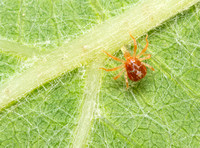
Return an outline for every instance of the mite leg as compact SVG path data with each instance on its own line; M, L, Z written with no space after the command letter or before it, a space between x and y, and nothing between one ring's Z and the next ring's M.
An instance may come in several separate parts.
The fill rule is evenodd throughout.
M125 61L116 57L113 56L108 53L104 50L101 50L108 55L108 56L117 61L124 63Z
M102 69L106 71L114 71L119 69L125 66L123 65L125 64L123 64L119 66L111 69L101 68L98 69Z
M155 70L153 67L143 62L141 62L141 63L149 68L153 71Z
M144 49L143 49L139 55L137 55L137 59L138 58L143 54L144 54L147 49L147 48L149 44L147 38L148 38L148 34L146 37L146 45Z
M127 77L127 73L125 73L125 78L126 84L127 90L129 86Z
M137 45L137 43L135 39L131 34L132 33L129 33L134 42L134 50L133 57L137 56L136 55Z
M113 78L115 80L119 78L125 70L125 68L121 71L120 71L118 75Z
M138 59L141 61L148 59L152 58L151 57L151 55L149 54L145 54L146 57L140 58ZM143 53L143 55L144 55L144 54Z

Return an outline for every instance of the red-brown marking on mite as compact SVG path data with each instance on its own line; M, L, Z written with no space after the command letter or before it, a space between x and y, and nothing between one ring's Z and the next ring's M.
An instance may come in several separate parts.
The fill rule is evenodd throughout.
M101 68L99 68L108 71L114 71L123 68L121 72L115 77L114 78L115 80L120 77L125 70L126 70L125 77L126 82L126 86L128 89L128 83L127 74L129 78L129 79L133 81L137 81L141 79L146 76L147 70L145 66L146 66L152 70L154 71L154 68L147 64L142 62L142 61L150 58L152 56L149 54L144 54L147 49L148 45L148 40L147 40L148 34L146 37L146 42L147 42L145 48L139 53L141 54L136 55L137 45L135 38L130 34L130 35L134 42L134 52L132 57L128 51L125 51L124 56L126 60L125 61L116 57L115 57L111 55L105 51L103 50L104 54L105 53L110 57L115 60L123 63L123 64L117 67L111 69ZM140 56L145 56L141 58L140 57Z
M131 57L128 59L127 60L125 64L125 66L127 73L127 74L130 80L135 81L137 81L143 78L146 74L147 70L145 66L136 58Z

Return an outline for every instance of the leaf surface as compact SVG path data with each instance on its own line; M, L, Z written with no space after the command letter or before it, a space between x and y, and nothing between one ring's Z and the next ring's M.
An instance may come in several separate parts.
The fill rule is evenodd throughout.
M74 1L10 1L1 1L0 8L0 47L1 51L0 58L0 89L1 99L5 93L15 96L15 102L3 109L0 114L0 146L7 147L102 147L198 147L200 139L200 112L199 108L200 88L200 16L200 4L198 3L182 13L175 16L164 23L153 24L158 17L152 18L152 23L146 25L150 27L145 29L145 23L141 22L141 28L135 28L134 33L138 37L148 31L149 46L147 52L153 57L145 62L156 68L154 73L149 68L146 77L137 83L129 81L130 87L127 91L123 76L116 80L111 79L119 72L106 72L98 69L102 66L109 68L115 67L121 64L108 58L99 52L101 48L111 48L107 50L111 53L118 51L114 55L123 59L123 54L119 49L124 43L132 54L133 44L127 31L123 30L106 33L104 32L108 26L111 28L123 24L120 20L113 24L108 24L123 15L141 1L137 0L127 1L100 1L92 0L82 1L78 0ZM146 44L144 35L138 39L138 54ZM74 44L84 38L88 38L87 42L91 47ZM78 51L86 53L79 57ZM135 12L134 16L140 16L140 12ZM127 24L127 29L135 26ZM98 35L103 37L93 41ZM159 8L155 5L154 13ZM177 11L172 8L171 14ZM14 89L4 89L8 86ZM147 15L143 19L150 19ZM161 18L165 17L163 12ZM144 12L149 8L145 7Z

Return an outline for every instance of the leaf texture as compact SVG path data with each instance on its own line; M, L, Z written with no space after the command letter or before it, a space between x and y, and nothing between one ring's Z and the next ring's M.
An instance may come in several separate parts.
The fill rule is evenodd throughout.
M143 34L148 31L150 45L147 50L153 57L146 62L155 68L155 73L148 69L146 77L137 83L129 81L130 87L127 91L123 76L116 80L111 79L119 72L105 72L98 68L103 66L109 68L115 67L120 64L107 57L99 52L101 48L109 48L108 51L118 57L124 59L119 47L125 44L132 54L133 44L127 32L122 30L117 34L111 32L105 33L106 28L105 21L111 29L113 24L108 24L136 6L145 5L145 1L134 0L130 1L79 0L69 1L60 0L56 1L2 0L0 6L0 99L5 93L14 95L16 99L6 102L0 113L0 147L198 147L200 139L200 109L200 67L200 4L198 3L163 23L153 24L156 18L144 17L152 21L147 28L143 27L145 23L141 22L141 28L135 28L134 33L137 34L138 52L145 47L145 38ZM92 47L74 44L85 37ZM190 2L182 0L180 7ZM130 15L140 16L140 12L136 12ZM153 12L158 9L155 1ZM179 12L177 8L168 14ZM131 28L135 25L127 24L127 28ZM90 36L93 31L98 36ZM10 87L15 89L5 89L5 85ZM167 18L164 13L159 17ZM113 26L120 24L120 19ZM110 35L111 40L106 38L106 35ZM163 0L162 6L167 3ZM103 37L94 41L99 36ZM79 56L83 52L85 56ZM144 11L149 8L145 7Z

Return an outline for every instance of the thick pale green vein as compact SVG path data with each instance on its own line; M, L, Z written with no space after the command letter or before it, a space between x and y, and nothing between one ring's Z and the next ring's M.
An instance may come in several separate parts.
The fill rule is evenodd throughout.
M0 109L4 107L11 102L19 98L25 96L29 92L40 86L45 83L59 76L65 72L72 70L75 68L88 63L92 60L98 58L102 58L100 50L105 49L111 53L112 53L131 40L130 39L128 32L131 32L135 37L139 37L151 29L159 25L164 21L178 13L188 8L192 5L198 2L200 0L147 0L142 3L139 3L123 14L112 19L103 24L99 25L88 33L67 44L66 44L59 49L45 57L40 60L36 63L30 68L19 76L17 76L12 80L8 81L1 86L0 87Z
M0 51L6 53L13 54L11 55L18 56L24 58L28 58L36 56L43 54L44 54L43 52L39 52L39 50L34 48L29 47L24 45L21 45L20 43L4 40L0 40Z
M81 112L80 117L73 139L74 139L72 145L73 147L80 148L85 146L89 131L91 129L91 125L94 115L97 105L97 101L99 97L99 92L101 85L101 72L102 71L98 70L100 64L96 62L95 62L91 64L90 64L86 71L87 75L86 80L84 95L83 95L84 97L80 114Z

